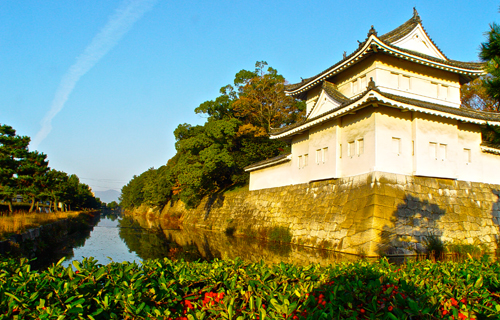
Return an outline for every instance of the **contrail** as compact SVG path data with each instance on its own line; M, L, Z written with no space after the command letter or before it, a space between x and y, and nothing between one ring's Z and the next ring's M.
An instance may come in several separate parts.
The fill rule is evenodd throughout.
M104 56L108 53L131 28L135 22L141 18L145 13L153 7L157 0L124 0L116 10L102 29L92 40L63 77L56 92L49 111L41 122L41 128L31 143L34 150L45 139L52 129L52 120L63 108L70 95L79 79L84 75Z

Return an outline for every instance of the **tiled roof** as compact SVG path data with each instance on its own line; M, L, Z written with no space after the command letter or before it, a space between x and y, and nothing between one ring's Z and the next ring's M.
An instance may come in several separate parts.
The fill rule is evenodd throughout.
M487 141L483 141L481 144L481 146L482 146L498 149L500 152L500 146L499 144L495 144Z
M370 39L370 35L375 36L378 41L391 50L386 53L396 53L391 51L398 51L406 54L442 65L463 69L474 71L479 71L483 69L485 63L469 62L465 62L454 60L445 60L417 52L410 50L401 48L392 44L393 42L398 40L405 36L414 29L417 25L421 23L421 20L415 10L413 17L395 29L379 37L376 36L376 33L372 28L364 42L360 43L358 49L335 64L327 69L312 77L304 79L298 83L286 85L285 89L289 92L296 90L306 85L315 80L318 81L325 80L331 75L328 75L347 61L356 56L363 55L363 52L370 54L374 53L371 47L366 45ZM445 56L436 46L443 56ZM429 37L430 41L433 40Z
M469 118L487 121L500 121L500 113L488 112L475 110L467 108L457 108L414 99L392 94L387 93L377 90L381 95L392 100L407 104L410 104L415 106L422 107L427 109L434 110Z
M281 163L286 162L291 160L287 158L292 154L290 153L286 154L284 154L271 158L257 162L245 167L244 168L245 171L252 171L252 169L270 166Z
M379 37L384 43L389 44L393 43L403 38L409 34L416 27L420 24L422 25L422 21L415 8L414 9L414 15L407 21L400 26L393 30ZM432 43L444 57L448 60L446 56L439 48L436 44L428 34L423 26L421 26L426 35Z
M335 100L341 103L346 103L350 101L350 99L344 95L339 91L338 90L336 85L330 82L326 81L324 81L322 87L328 95L334 99Z
M461 117L483 121L491 121L500 122L500 113L480 111L464 108L457 108L424 101L387 93L381 91L377 88L368 88L365 92L353 99L349 100L338 107L316 116L288 126L271 131L271 136L279 135L298 127L315 121L339 110L347 107L366 97L370 91L374 91L378 93L382 96L393 101L426 109ZM383 102L390 105L390 102Z
M379 39L387 43L391 43L397 41L402 38L409 34L421 21L420 17L419 16L415 11L413 17L398 27L391 31L386 33L383 35L379 37Z

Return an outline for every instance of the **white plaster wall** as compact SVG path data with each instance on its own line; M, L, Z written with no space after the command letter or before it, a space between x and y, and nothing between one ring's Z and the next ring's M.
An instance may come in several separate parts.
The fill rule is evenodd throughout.
M375 117L372 113L372 108L366 108L359 111L355 114L348 114L341 119L341 133L340 142L342 146L341 154L342 158L338 160L340 165L338 175L341 177L345 177L370 172L373 168L375 164ZM357 143L359 139L363 139L364 149L362 154L357 154ZM354 151L350 156L348 150L349 147L349 142L354 142Z
M290 185L294 184L293 181L293 177L290 173L291 166L291 162L287 162L270 167L250 172L249 190L256 190Z
M479 126L474 124L459 122L457 127L458 141L458 147L459 149L457 153L458 171L458 179L468 181L483 181L483 153L481 152L480 145L482 141L481 134L481 130ZM469 149L470 151L470 163L468 160L464 152L464 148Z
M311 129L309 135L309 154L312 155L311 161L309 168L309 174L310 180L326 179L331 178L337 178L337 154L338 136L340 119L336 119Z
M438 70L423 67L419 68L414 65L407 62L397 61L397 62L390 58L385 58L384 61L376 61L374 68L374 80L377 86L382 91L411 98L454 107L460 107L460 85L457 77L453 74ZM427 73L422 73L424 69Z
M414 174L420 176L426 176L455 179L458 178L458 152L459 148L457 126L457 121L436 116L419 113L413 113L413 126L415 145L415 160ZM437 154L433 154L434 149L432 148L430 143L435 143ZM445 144L446 152L445 156L442 154L443 148Z
M397 109L385 107L380 107L375 109L375 128L376 162L373 171L378 171L402 174L411 175L413 172L413 160L412 129L412 117L411 112L402 112Z
M481 156L481 162L483 170L483 178L481 182L489 183L494 184L500 184L500 155L493 154L489 153L485 153L483 152Z
M289 173L292 177L294 184L307 182L310 180L309 175L309 169L313 161L314 161L311 154L309 154L309 142L310 140L308 132L295 136L292 141L291 148L292 154L291 169ZM308 157L307 165L304 164L304 156L307 155ZM299 166L299 158L301 156L303 161L301 166Z
M317 102L322 91L321 85L312 89L307 92L306 109L306 115L310 115L309 114L316 103Z

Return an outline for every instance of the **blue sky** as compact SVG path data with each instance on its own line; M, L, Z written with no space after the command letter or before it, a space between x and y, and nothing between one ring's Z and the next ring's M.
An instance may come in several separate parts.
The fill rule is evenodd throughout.
M357 40L363 41L372 24L381 35L410 19L415 5L428 34L450 59L465 61L478 61L478 49L491 22L500 22L498 1L261 1L181 1L147 0L67 1L1 0L0 8L0 123L13 126L19 134L36 138L59 93L66 90L67 96L58 113L52 117L50 132L36 144L36 149L47 154L52 168L76 174L95 190L119 189L133 177L152 167L159 167L175 154L173 130L181 123L201 124L206 120L192 111L202 102L217 98L221 87L232 82L235 73L242 69L253 69L256 61L266 61L292 83L319 73L339 61L344 51L349 54L357 48ZM81 69L71 88L67 89L68 77L76 66ZM112 33L99 38L106 30ZM84 54L92 49L90 58Z

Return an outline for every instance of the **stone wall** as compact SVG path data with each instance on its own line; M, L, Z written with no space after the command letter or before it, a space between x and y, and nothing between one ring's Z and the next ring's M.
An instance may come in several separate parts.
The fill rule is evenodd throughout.
M379 254L411 254L422 249L426 236L433 235L440 237L444 241L458 241L468 243L484 243L495 249L499 238L500 210L500 185L494 185L452 180L374 172L357 176L254 191L242 191L219 194L206 199L195 209L186 209L182 202L169 203L160 214L180 216L183 225L222 231L234 227L235 233L263 237L275 226L289 227L293 235L293 243L336 250L343 252L372 256Z

